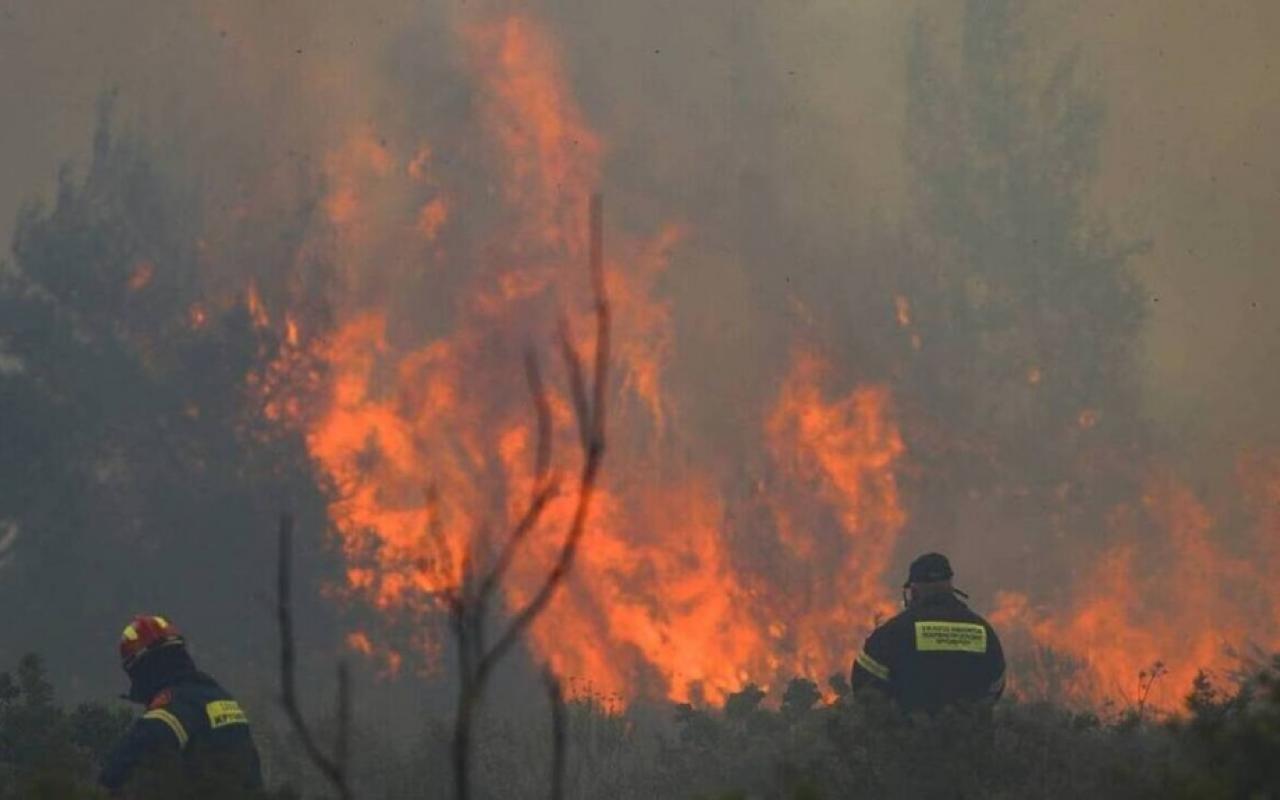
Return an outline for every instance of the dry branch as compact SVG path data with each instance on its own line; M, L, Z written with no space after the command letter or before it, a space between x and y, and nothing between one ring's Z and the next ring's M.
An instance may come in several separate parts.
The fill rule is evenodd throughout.
M560 800L564 795L564 781L566 758L567 716L561 683L555 673L548 667L543 674L551 710L552 732L552 760L550 782L550 800Z
M491 646L486 643L484 627L489 605L524 538L538 525L560 482L550 468L553 431L550 408L535 354L526 354L526 375L537 419L537 442L533 489L528 506L514 526L489 571L477 581L468 567L464 569L460 587L448 598L451 626L457 643L460 671L460 690L453 742L453 762L457 800L470 798L471 736L474 716L494 669L544 610L571 569L586 524L605 449L605 422L611 322L604 278L602 200L597 194L591 198L589 268L594 299L595 347L589 376L571 338L567 321L560 322L560 350L565 366L583 459L578 481L575 508L555 562L528 603L511 614L503 630ZM558 680L552 676L547 679L552 702L554 745L551 796L558 799L563 793L564 747L564 708Z
M278 543L277 600L277 614L281 648L280 669L281 699L287 717L307 757L343 800L349 800L353 797L348 780L348 763L351 713L349 676L345 663L340 663L337 670L338 684L336 709L337 713L337 730L333 758L327 756L320 748L299 707L296 691L296 655L291 602L292 580L292 544L293 522L291 515L283 514L280 520Z

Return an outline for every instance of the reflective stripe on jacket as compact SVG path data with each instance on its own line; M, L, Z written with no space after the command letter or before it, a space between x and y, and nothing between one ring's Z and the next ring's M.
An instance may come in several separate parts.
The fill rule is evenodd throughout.
M112 792L119 792L144 770L177 764L181 780L247 790L261 789L262 779L259 758L246 716L236 701L210 677L197 672L181 676L169 687L159 692L109 756L99 780L102 786Z

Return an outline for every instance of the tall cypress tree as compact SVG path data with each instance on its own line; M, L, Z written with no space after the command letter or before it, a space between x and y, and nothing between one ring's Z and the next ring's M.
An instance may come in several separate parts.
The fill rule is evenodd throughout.
M1104 107L1078 80L1078 50L1045 64L1029 46L1020 0L969 0L962 9L958 47L949 48L921 19L913 27L908 50L905 149L913 180L913 214L907 238L918 267L901 272L899 288L911 307L916 352L905 352L901 386L916 423L907 427L920 469L915 523L933 538L949 528L960 546L984 544L983 551L1034 579L1055 539L1090 533L1115 503L1132 495L1137 457L1145 435L1138 413L1135 352L1143 316L1143 299L1128 261L1139 247L1119 241L1089 205L1089 191L1098 169ZM1030 563L1033 539L1038 564Z

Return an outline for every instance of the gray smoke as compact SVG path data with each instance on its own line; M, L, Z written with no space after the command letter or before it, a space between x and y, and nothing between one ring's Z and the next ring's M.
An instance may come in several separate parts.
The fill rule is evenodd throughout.
M1197 3L1013 3L1009 38L991 44L991 53L964 37L1005 30L981 5L841 0L533 3L534 15L550 23L588 119L608 144L604 183L615 225L648 232L665 221L688 223L691 232L659 289L673 302L676 346L669 374L689 451L725 464L751 462L741 431L755 426L796 343L827 351L839 368L840 390L864 381L890 381L900 392L915 476L908 482L914 504L907 545L941 544L977 573L972 583L987 598L997 588L1044 580L1046 570L1075 562L1061 543L1052 541L1044 498L1078 480L1073 524L1088 530L1150 456L1185 462L1200 482L1227 475L1240 448L1263 448L1278 441L1278 82L1271 56L1280 10L1265 0L1235 4L1227 11ZM231 291L256 275L269 301L297 300L273 266L308 237L324 154L363 124L401 148L422 137L455 141L475 112L453 26L505 4L376 0L341 8L309 2L6 2L0 11L0 104L10 110L0 131L0 236L33 195L53 204L59 164L81 175L92 160L92 132L103 93L115 93L117 125L148 141L159 168L196 196L190 226L220 233L219 272L199 276L211 291ZM1097 298L1069 287L1037 293L1025 284L1021 258L1043 261L1045 281L1067 274L1086 252L1140 298L1140 311L1123 291ZM895 296L914 303L926 341L914 356L894 316ZM1087 406L1101 412L1100 444L1077 441L1058 429ZM369 297L403 295L412 265L385 265ZM36 534L6 535L0 580ZM1045 255L1038 240L1003 234L1043 227L1062 250ZM1025 386L1032 367L1061 395L1046 401ZM1044 183L984 194L983 176ZM1123 450L1126 468L1082 478L1091 466ZM1112 225L1096 251L1078 243L1095 221ZM1026 119L1008 121L1006 98L1027 101ZM484 178L484 168L458 163L453 178ZM952 167L963 166L968 183L950 198ZM737 492L752 475L726 470L725 485ZM278 228L231 221L244 208ZM1066 88L1053 82L1074 52ZM1008 141L983 140L987 123Z

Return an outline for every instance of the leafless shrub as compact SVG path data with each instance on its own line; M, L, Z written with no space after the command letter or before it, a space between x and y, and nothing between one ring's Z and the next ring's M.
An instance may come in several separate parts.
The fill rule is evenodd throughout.
M325 754L301 712L297 699L295 682L296 666L296 653L293 627L291 589L292 577L292 544L293 520L289 514L283 514L280 519L277 582L277 616L281 646L280 669L281 700L288 720L307 757L343 800L351 800L354 796L350 788L348 772L351 711L349 674L345 663L339 663L337 670L337 732L332 756Z
M589 375L571 340L567 322L562 321L560 333L561 356L565 364L583 459L577 483L576 506L555 562L530 600L510 614L502 631L489 643L484 626L492 604L521 543L538 525L549 502L558 493L560 479L552 468L553 422L536 355L530 350L525 359L526 377L537 421L533 490L528 503L485 575L474 575L470 559L464 567L461 584L445 595L458 652L460 684L452 747L456 799L469 799L473 721L495 667L508 654L543 610L570 571L586 523L605 448L605 404L609 351L610 315L605 288L603 264L602 201L598 195L591 199L589 268L594 292L596 335L594 358ZM552 798L561 796L563 779L563 707L558 680L550 678L548 684L552 699L553 733L558 732L553 757Z

